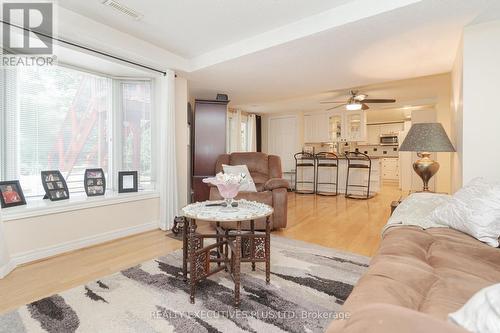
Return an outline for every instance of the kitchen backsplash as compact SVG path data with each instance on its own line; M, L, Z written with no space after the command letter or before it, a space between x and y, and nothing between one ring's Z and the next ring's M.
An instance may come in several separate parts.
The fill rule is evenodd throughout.
M358 148L360 152L368 154L370 156L385 157L383 156L392 157L399 157L398 148L397 146L370 145L359 145L359 147L356 143L350 142L347 147L342 143L338 145L342 146L340 149L341 152L346 150L353 151ZM308 144L309 147L314 147L314 152L327 151L333 151L333 145L329 144Z
M361 145L356 147L360 150L360 152L368 154L370 156L378 156L397 157L399 156L398 147L396 146L391 146L371 145Z

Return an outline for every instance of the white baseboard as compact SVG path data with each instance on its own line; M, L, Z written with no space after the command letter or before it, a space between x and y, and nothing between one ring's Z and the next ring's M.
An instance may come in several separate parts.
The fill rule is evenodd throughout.
M1 267L0 265L0 279L4 278L6 276L13 270L16 268L16 264L12 261L14 260L11 260Z
M158 221L154 221L149 223L111 231L92 236L86 237L52 246L37 249L11 255L11 261L15 268L15 266L46 258L67 252L91 246L113 240L152 230L158 229L159 227Z

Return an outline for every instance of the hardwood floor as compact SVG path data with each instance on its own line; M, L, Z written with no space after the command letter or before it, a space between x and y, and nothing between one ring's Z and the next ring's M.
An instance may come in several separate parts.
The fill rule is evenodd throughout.
M401 193L396 184L384 184L382 191L376 196L369 200L361 200L347 199L343 196L332 197L312 195L298 195L290 193L288 208L288 227L281 231L274 232L274 234L351 252L371 256L377 251L380 241L380 231L385 224L390 215L390 202L400 199Z
M166 236L164 232L158 230L144 233L68 253L19 267L6 277L0 280L0 313L13 309L36 300L80 285L181 248L181 242ZM373 255L377 249L380 241L380 231L390 214L390 203L400 197L400 192L395 185L385 185L380 193L372 200L358 200L346 199L342 196L330 197L289 194L289 207L288 228L274 232L274 234L369 256Z

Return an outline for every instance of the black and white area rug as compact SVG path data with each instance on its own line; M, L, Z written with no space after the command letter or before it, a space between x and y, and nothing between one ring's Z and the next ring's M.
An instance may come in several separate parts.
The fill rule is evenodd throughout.
M242 264L241 308L237 310L233 306L233 283L225 272L219 272L200 284L197 289L195 304L189 304L189 286L183 281L181 269L182 251L176 251L164 257L149 261L95 281L29 304L9 313L0 315L0 332L65 332L121 332L267 332L323 332L331 321L342 316L341 306L352 290L353 286L368 267L369 258L280 237L273 236L271 242L271 285L266 285L263 264L257 264L257 270L252 273L250 264Z

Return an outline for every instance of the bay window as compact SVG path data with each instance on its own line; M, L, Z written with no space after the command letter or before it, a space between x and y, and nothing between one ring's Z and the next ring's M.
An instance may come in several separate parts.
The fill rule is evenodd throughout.
M152 144L154 137L151 124L152 117L151 80L123 80L63 66L49 66L29 67L20 66L0 69L0 136L1 144L0 156L1 180L19 179L26 197L44 195L39 172L46 170L60 170L67 181L70 193L83 192L83 177L86 168L102 168L106 175L108 190L115 188L114 175L120 170L135 170L139 172L142 188L154 186L154 177L152 165Z

